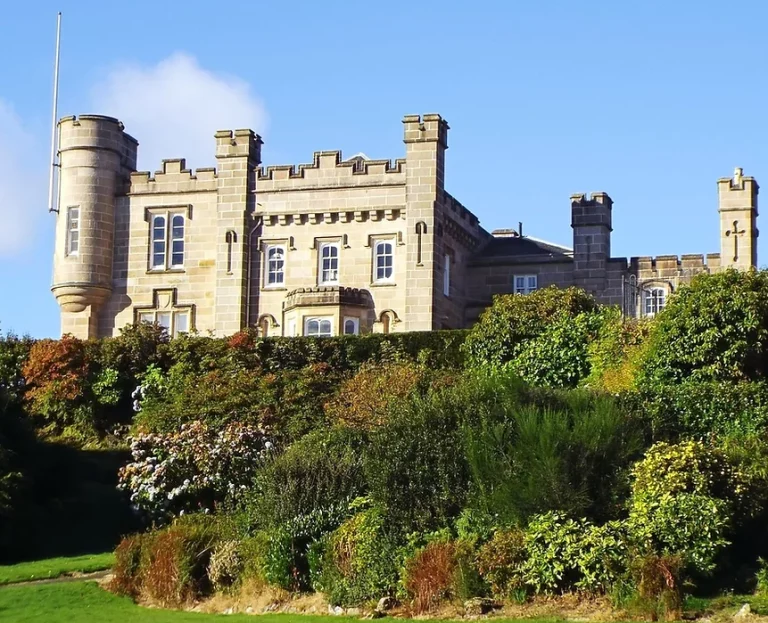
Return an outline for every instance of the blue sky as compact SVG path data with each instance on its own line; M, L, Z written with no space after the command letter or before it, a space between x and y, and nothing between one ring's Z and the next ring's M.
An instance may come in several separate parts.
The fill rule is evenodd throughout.
M361 151L373 158L402 157L402 115L438 111L450 124L446 188L479 216L486 230L523 224L527 234L570 245L569 197L573 192L606 191L614 198L613 256L718 252L716 179L731 175L736 165L768 186L768 74L763 70L768 56L768 3L697 1L658 2L477 0L473 2L421 1L354 2L335 0L122 3L32 0L7 4L0 21L0 203L0 330L54 337L59 330L58 309L50 292L54 217L46 212L50 103L56 11L64 12L59 115L87 113L118 114L141 144L140 166L155 170L161 157L186 157L193 168L213 165L214 130L251 125L265 137L264 164L308 162L314 150L341 149L349 155ZM768 250L762 238L760 257Z

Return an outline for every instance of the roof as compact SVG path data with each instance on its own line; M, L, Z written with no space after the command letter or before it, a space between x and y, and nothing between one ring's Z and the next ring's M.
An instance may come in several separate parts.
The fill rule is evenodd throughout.
M476 257L477 259L486 258L518 257L525 256L560 257L564 259L572 257L572 250L566 247L534 238L514 236L492 237Z

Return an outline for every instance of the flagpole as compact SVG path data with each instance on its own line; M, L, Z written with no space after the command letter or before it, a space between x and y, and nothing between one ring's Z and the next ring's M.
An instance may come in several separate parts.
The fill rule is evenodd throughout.
M53 101L52 123L51 134L51 154L50 158L51 164L49 182L49 189L48 198L49 212L58 212L58 207L54 205L54 186L55 170L57 166L56 160L57 156L56 147L57 121L58 88L59 70L60 37L61 29L61 12L58 12L57 19L57 27L54 74Z

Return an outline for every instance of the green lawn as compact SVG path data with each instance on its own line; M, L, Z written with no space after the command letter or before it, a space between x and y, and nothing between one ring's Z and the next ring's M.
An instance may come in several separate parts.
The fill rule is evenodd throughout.
M56 558L27 562L4 566L0 566L0 585L32 580L37 580L58 577L75 572L86 573L110 568L114 560L113 553L107 553L69 557Z
M354 618L333 616L276 614L253 615L241 614L230 615L206 614L167 610L142 608L134 604L130 599L116 596L103 590L94 582L77 581L64 583L0 587L0 620L4 623L20 623L35 622L58 623L206 623L216 620L238 623L342 623L359 620ZM525 623L555 623L554 619L528 619ZM501 618L494 623L505 623Z

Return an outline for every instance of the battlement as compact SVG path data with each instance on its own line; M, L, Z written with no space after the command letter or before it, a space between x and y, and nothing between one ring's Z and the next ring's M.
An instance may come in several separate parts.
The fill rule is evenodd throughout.
M446 210L456 214L462 221L466 221L467 225L474 230L479 227L479 220L477 216L468 209L459 201L446 191L443 191L443 199L442 203Z
M718 180L719 211L721 212L734 210L757 209L757 198L759 190L759 186L753 177L744 176L742 168L736 167L733 178L722 178Z
M186 168L186 159L163 159L162 164L162 169L157 171L153 174L147 171L136 171L131 173L127 193L132 195L147 194L156 194L190 192L215 192L217 188L217 176L216 169L210 167L191 170Z
M574 228L582 226L604 226L612 231L612 218L611 213L613 202L609 195L604 192L593 192L588 199L587 195L582 193L571 195L571 216L572 220L571 224Z
M276 165L257 169L257 177L260 191L264 191L326 187L336 188L377 185L399 185L405 183L405 159L389 160L367 160L357 156L348 160L343 160L341 150L314 152L312 163L293 165Z
M124 131L124 125L116 118L100 115L85 114L78 116L67 116L60 119L58 123L59 135L59 153L75 150L104 150L113 152L119 155L121 168L126 172L135 169L137 157L138 141Z
M673 277L686 276L719 268L719 254L686 254L681 256L674 255L646 256L631 257L629 263L629 269L646 278L652 273L659 277Z
M261 163L261 149L263 142L260 136L249 129L239 129L235 130L220 130L215 133L216 145L216 159L231 158L240 158L247 157L252 165L257 166Z
M447 122L438 114L415 115L407 115L403 117L404 131L404 143L438 142L443 148L448 148L447 137L448 131L450 128Z

